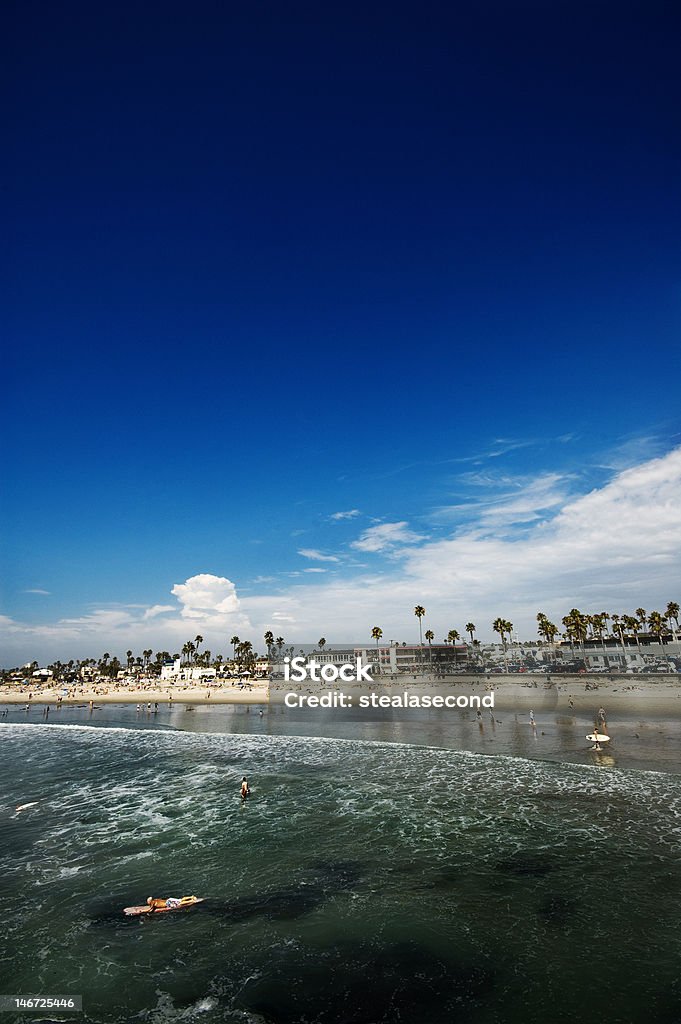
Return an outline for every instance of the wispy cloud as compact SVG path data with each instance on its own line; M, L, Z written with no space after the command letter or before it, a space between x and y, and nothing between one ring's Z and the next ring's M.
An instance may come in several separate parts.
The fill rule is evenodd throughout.
M351 544L352 548L367 552L383 552L394 549L402 545L413 544L423 540L423 536L410 530L406 521L392 523L385 523L368 528L361 534L360 538Z
M328 562L340 562L339 558L335 556L326 554L315 549L310 549L307 548L303 549L299 549L298 554L307 559L312 560Z
M356 509L345 511L341 511L331 514L329 518L336 521L347 520L352 519L357 517L361 514L360 510Z
M526 474L514 476L498 475L488 472L465 474L460 482L479 492L468 500L437 508L432 515L434 521L476 521L480 529L497 531L504 526L518 527L544 519L562 506L568 498L574 477L568 474L546 473L533 477Z
M29 588L22 591L23 593L49 596L52 593L42 588Z

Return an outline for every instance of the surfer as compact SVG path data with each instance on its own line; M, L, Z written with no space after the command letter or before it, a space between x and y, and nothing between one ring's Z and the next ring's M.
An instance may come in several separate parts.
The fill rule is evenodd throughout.
M241 787L240 795L242 800L246 800L251 794L249 784L246 776L244 776L242 780Z
M530 723L532 727L536 727L536 724L533 710L530 710L529 714L530 722Z
M156 910L160 908L165 908L166 904L166 899L161 899L157 898L149 897L146 902L150 909L149 913L153 913Z

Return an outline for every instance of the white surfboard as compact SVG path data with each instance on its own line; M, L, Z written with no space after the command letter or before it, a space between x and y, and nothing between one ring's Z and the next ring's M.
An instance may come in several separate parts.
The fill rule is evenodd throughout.
M594 733L590 734L587 734L585 738L589 741L594 742L602 743L610 741L610 737L607 735L599 733Z

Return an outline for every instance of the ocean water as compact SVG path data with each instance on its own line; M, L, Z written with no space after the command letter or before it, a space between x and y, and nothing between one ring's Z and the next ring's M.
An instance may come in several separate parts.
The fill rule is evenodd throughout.
M102 1022L228 1022L232 1024L438 1024L446 1022L574 1022L604 1016L610 1023L680 1022L681 776L468 752L404 743L272 734L254 714L250 733L207 731L155 726L111 709L96 727L66 716L49 723L4 720L0 727L0 882L4 907L1 969L3 994L82 994L83 1015L3 1015L9 1020L66 1019ZM207 901L186 912L129 920L121 908L157 896L195 894ZM253 798L243 804L237 794L244 773L251 779Z

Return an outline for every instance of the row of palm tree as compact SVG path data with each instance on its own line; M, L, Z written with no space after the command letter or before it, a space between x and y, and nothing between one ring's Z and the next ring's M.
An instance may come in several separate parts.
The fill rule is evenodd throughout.
M640 636L654 636L662 646L668 634L679 632L680 603L669 601L664 612L655 610L648 612L643 607L636 608L634 614L601 612L587 615L575 607L561 619L563 632L541 611L537 613L537 631L541 640L553 647L558 639L569 642L572 650L580 649L583 656L586 642L600 640L605 654L607 640L617 639L625 651L627 642L635 642L640 651ZM178 658L188 666L220 666L224 659L220 654L213 658L209 650L198 651L205 639L199 634L183 645L180 654L146 649L137 657L130 648L126 653L127 670L153 670L159 672L164 663ZM124 666L117 657L105 652L100 659L71 660L65 663L57 660L48 666L59 676L77 673L85 666L96 668L100 674L115 677ZM230 640L233 650L232 660L243 670L251 670L258 655L250 641L243 641L235 634ZM492 629L499 635L504 651L504 660L507 665L508 645L512 638L513 623L498 616L492 623ZM281 658L285 643L285 639L269 630L263 634L268 656L272 658L275 648ZM457 660L457 644L461 637L457 629L450 629L442 641L453 646L455 665ZM426 614L425 606L416 605L413 612L419 621L420 646L424 646L422 621ZM481 646L475 638L476 624L470 621L464 626L473 648ZM377 648L384 634L381 626L374 626L370 631ZM429 659L432 663L432 644L435 639L435 633L429 629L424 633L429 649ZM323 636L317 643L321 652L327 642ZM292 646L286 650L291 656L295 650Z

